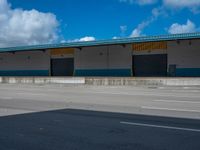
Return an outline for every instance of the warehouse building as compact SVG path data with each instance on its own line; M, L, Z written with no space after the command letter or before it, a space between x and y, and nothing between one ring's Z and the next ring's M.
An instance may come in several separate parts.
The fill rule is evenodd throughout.
M74 43L67 43L43 45L18 47L2 48L0 50L0 76L98 76L129 77L133 76L138 77L168 77L166 76L175 77L200 77L200 33L191 33L189 34L181 34L157 36L141 37L120 39L104 41L78 42Z

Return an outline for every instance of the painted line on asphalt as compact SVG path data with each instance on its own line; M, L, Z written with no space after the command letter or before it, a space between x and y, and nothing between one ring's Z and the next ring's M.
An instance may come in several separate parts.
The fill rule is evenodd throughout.
M136 126L148 127L155 128L160 128L164 129L177 130L185 131L194 132L200 132L200 129L186 128L179 127L169 126L160 125L148 124L141 123L127 122L121 121L120 123L122 124Z
M155 102L159 102L172 103L187 103L196 104L200 104L200 101L187 101L173 100L152 100Z
M144 106L140 107L143 109L156 110L164 110L171 111L184 112L193 112L200 113L200 110L195 110L185 109L181 109L169 108L155 107Z

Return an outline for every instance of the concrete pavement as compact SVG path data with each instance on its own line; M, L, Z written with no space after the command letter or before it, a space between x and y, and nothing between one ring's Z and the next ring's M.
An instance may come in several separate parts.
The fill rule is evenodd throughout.
M65 85L53 84L55 85L7 84L0 84L0 149L5 150L64 150L68 149L73 150L86 150L90 149L95 150L152 150L200 150L200 87L125 87L107 86Z
M68 85L70 86L62 85L32 85L4 84L0 84L0 116L18 113L44 111L48 110L67 109L65 108L78 109L100 111L116 112L136 114L155 115L161 116L178 117L200 119L200 87L127 87L120 87L115 86L111 87L103 86L90 86L82 85L84 86Z

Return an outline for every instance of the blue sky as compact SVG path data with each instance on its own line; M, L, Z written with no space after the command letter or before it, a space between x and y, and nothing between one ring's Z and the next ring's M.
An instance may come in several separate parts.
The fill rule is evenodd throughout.
M7 3L11 5L9 9L13 11L20 8L24 12L20 12L22 17L25 11L30 11L33 9L44 14L50 13L56 17L54 20L55 25L48 31L54 32L56 41L79 41L81 38L86 41L89 39L83 37L90 37L89 40L96 40L138 36L168 34L177 33L195 32L199 31L200 23L200 0L180 0L169 0L61 0L47 0L43 1L39 0L8 0ZM44 24L41 28L41 30L45 28ZM34 39L36 44L38 43L37 39ZM49 26L47 22L45 26ZM30 34L33 38L33 33ZM49 41L45 41L42 43L49 42ZM5 1L7 0L0 0L0 1ZM52 38L52 35L48 36ZM34 42L30 43L34 45Z

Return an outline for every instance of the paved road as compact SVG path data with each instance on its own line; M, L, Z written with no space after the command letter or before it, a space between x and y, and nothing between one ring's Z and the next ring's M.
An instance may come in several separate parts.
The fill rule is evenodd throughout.
M97 150L134 150L200 150L200 87L151 87L147 88L143 87L103 87L81 86L45 85L38 86L34 85L16 85L0 84L0 149L5 150L58 150L66 149L75 150L86 150L90 149Z
M66 110L61 110L20 115L4 117L0 118L0 149L5 150L91 150L163 150L200 150L200 121L180 119L159 118L153 117L131 115L108 113L74 110L64 109Z
M179 117L196 119L200 119L200 87L160 87L156 88L152 87L147 88L143 87L107 87L83 86L79 86L47 85L43 85L39 86L33 85L18 85L0 84L0 116L25 113L42 111L49 110L65 109L67 108L89 110L115 112L127 113L136 114L145 114L163 116Z

